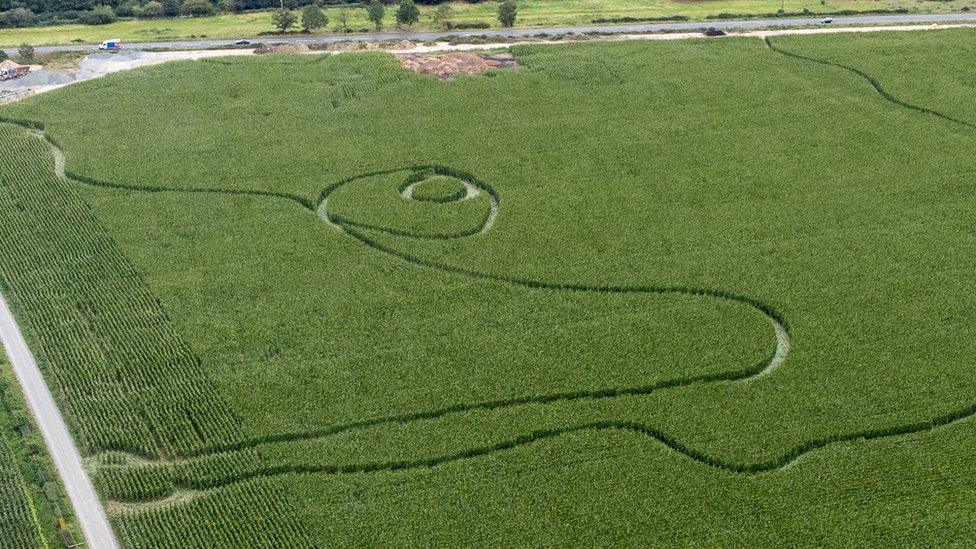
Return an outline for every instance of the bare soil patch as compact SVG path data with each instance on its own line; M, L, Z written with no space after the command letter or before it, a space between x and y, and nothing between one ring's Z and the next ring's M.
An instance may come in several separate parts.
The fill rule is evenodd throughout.
M514 56L509 53L483 54L468 52L454 52L436 55L413 53L398 54L397 57L405 68L421 74L433 75L440 79L449 79L457 75L476 75L489 71L516 67L517 63Z
M303 44L260 44L253 52L257 54L274 53L307 53L311 51L307 45Z

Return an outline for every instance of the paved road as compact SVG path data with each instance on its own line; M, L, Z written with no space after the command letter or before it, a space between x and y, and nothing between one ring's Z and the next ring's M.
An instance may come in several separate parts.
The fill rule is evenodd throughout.
M92 549L118 549L119 545L101 503L87 474L82 465L82 460L42 375L7 305L0 295L0 337L22 389L29 407L42 434L53 462L65 488L74 510L74 515L80 526L88 547Z
M821 17L808 18L783 18L763 19L616 25L596 25L573 27L495 29L470 31L436 32L399 32L290 37L286 38L267 37L251 40L257 42L300 44L325 44L346 41L389 41L396 40L431 41L448 36L477 36L524 37L543 33L552 34L583 33L590 32L627 33L678 31L695 31L710 27L725 30L750 30L773 27L809 27L821 25ZM842 16L834 17L833 26L844 25L875 25L882 24L976 22L976 13L946 13L942 14L917 14ZM133 43L124 43L125 49L174 49L193 50L219 48L233 45L234 39L222 40L209 40ZM37 52L64 51L96 51L97 45L38 46ZM15 54L16 47L5 50L10 54Z

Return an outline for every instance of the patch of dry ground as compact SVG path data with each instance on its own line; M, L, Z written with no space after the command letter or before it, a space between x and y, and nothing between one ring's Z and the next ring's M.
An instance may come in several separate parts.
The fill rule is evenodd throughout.
M465 75L472 76L492 70L517 67L517 63L514 56L510 53L483 54L468 52L454 52L443 54L400 53L397 57L405 68L421 74L433 75L442 80L451 78L457 75Z
M260 44L254 51L255 54L278 53L308 53L311 51L307 45L303 44Z

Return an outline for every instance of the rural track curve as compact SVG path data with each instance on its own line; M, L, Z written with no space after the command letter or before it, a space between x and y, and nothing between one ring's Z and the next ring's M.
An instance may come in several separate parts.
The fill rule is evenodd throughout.
M851 66L827 60L807 56L786 50L773 44L768 36L762 39L766 46L772 51L787 57L813 63L842 69L862 78L867 81L882 98L898 106L924 114L936 117L955 124L971 129L976 130L976 124L952 116L930 108L913 104L898 98L886 90L876 78L866 72Z
M498 196L489 185L464 172L447 167L424 165L403 167L363 174L334 183L324 189L316 206L304 197L267 191L184 187L180 188L133 185L101 181L63 171L63 157L57 145L43 134L43 126L35 122L7 120L36 130L51 144L63 178L85 184L134 191L257 195L292 201L316 213L327 223L372 249L414 265L457 275L551 291L622 293L674 293L731 300L759 311L769 319L777 335L776 351L767 362L737 371L666 381L643 387L553 394L456 405L434 410L365 420L327 427L317 430L255 438L235 444L212 448L181 458L189 459L276 443L327 437L339 433L383 425L439 418L451 414L477 410L491 410L527 404L543 404L559 401L649 394L657 390L694 384L751 381L767 374L784 363L789 349L789 332L784 318L775 310L752 298L717 290L672 287L566 284L477 271L424 259L382 243L362 231L372 231L417 238L456 238L481 233L498 212L488 214L482 224L470 230L448 235L416 235L383 227L374 226L330 214L328 207L329 195L341 186L367 177L403 171L432 170L457 177L493 197L497 208ZM779 456L761 462L745 463L730 462L686 446L673 436L653 427L626 421L603 421L556 429L537 430L502 442L427 459L344 465L269 467L224 480L217 484L188 488L195 491L203 491L254 478L281 474L311 472L339 474L410 470L478 457L581 431L621 430L652 438L675 452L704 465L734 473L751 474L775 471L787 466L809 453L837 443L884 438L926 432L976 416L975 403L921 421L824 437L801 443ZM976 125L940 112L903 101L886 91L875 78L856 68L783 50L766 38L765 43L770 50L788 57L838 67L867 80L882 98L902 107L974 129ZM144 504L132 503L134 509ZM189 487L180 487L181 493Z

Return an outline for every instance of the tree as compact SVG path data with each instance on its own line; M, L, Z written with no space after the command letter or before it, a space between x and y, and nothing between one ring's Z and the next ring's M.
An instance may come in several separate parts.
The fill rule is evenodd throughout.
M381 30L383 25L383 20L385 13L385 6L378 0L371 0L367 7L366 6L367 17L375 26L376 30Z
M18 7L10 10L4 14L4 18L7 25L13 27L24 27L31 26L37 23L37 16L30 10L22 7Z
M214 7L210 0L183 0L180 10L181 14L196 17L214 15Z
M272 13L272 21L273 23L280 33L284 33L296 23L296 17L290 10L283 8Z
M105 5L99 5L94 7L91 11L83 13L79 19L83 24L94 25L102 25L111 23L116 21L116 15L112 7Z
M304 30L310 32L320 29L328 24L328 18L320 8L317 5L311 4L303 8L301 15L301 23Z
M347 9L341 9L337 15L338 29L336 30L341 30L343 32L348 32L349 28L348 23L349 14Z
M0 61L3 61L8 59L9 58L6 52L2 49L0 49Z
M127 0L117 5L116 14L120 17L131 17L141 10L140 4L135 0Z
M233 13L237 12L237 4L235 0L219 0L219 7L220 11L227 13Z
M434 24L442 28L448 30L452 29L454 25L453 21L454 15L454 9L448 4L441 4L434 13L432 17Z
M174 17L180 14L180 0L162 0L162 3L164 11L164 16L169 17Z
M164 7L162 3L153 0L148 2L138 10L135 13L137 17L149 19L164 17Z
M401 0L400 5L396 12L397 25L409 27L419 21L420 15L419 10L412 0Z
M35 58L35 51L34 47L29 44L22 44L18 49L18 57L21 63L30 64L34 62Z
M517 16L517 8L515 0L505 0L499 5L498 16L499 22L505 27L511 27L515 24Z

